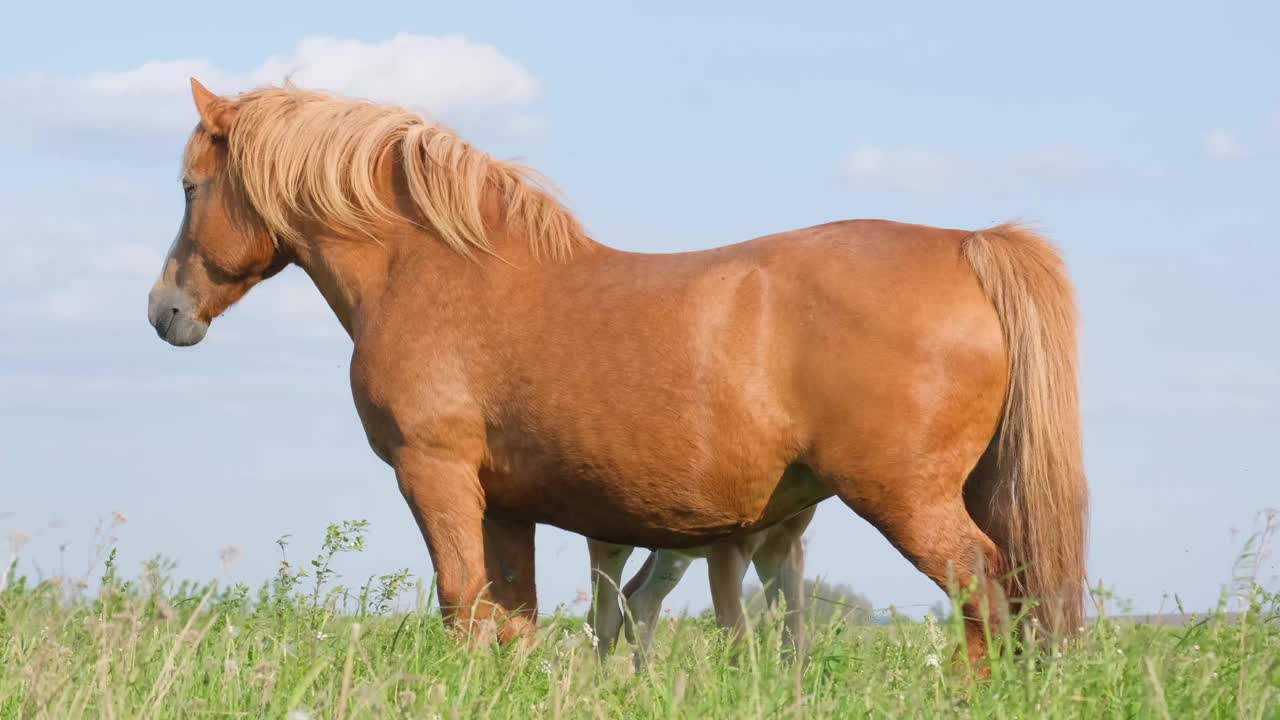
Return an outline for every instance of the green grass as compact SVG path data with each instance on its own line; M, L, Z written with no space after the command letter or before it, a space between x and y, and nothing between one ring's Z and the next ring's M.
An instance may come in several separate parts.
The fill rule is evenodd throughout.
M1221 609L1178 628L1099 618L1063 653L995 657L990 681L980 682L947 662L959 624L899 620L888 626L831 625L811 628L808 659L803 667L780 660L780 625L775 618L760 618L741 653L735 655L711 621L697 618L671 618L660 627L656 658L645 672L634 674L625 645L601 667L580 617L544 617L535 646L468 648L448 635L430 602L431 589L393 572L357 589L330 588L330 561L339 553L361 549L362 525L331 527L323 552L303 572L284 562L278 577L258 590L172 582L165 564L152 563L138 580L122 581L111 557L93 595L67 581L34 583L14 576L0 595L0 718L270 717L551 718L976 717L1280 718L1280 599L1250 579L1232 591L1242 613Z

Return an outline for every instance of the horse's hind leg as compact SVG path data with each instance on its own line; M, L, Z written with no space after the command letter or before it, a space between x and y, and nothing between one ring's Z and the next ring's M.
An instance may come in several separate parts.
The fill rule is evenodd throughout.
M907 513L879 519L875 523L884 535L922 572L932 579L945 591L950 592L954 588L967 588L976 581L976 585L963 604L969 659L975 662L985 657L987 650L987 633L997 631L1006 611L998 573L1000 566L999 551L991 539L979 529L967 512L962 499L957 497L910 509Z
M969 595L963 605L969 659L975 662L985 657L987 650L987 630L996 631L1007 610L999 582L1000 554L995 544L976 524L966 509L962 494L967 468L931 477L875 482L836 476L832 486L848 506L875 526L918 569L949 593L953 583L964 589L977 580L977 590Z
M747 626L742 597L742 583L751 557L741 543L729 540L714 543L708 547L707 556L713 606L720 627L729 629L732 642L735 646L743 637Z
M635 644L635 666L638 671L642 668L651 652L663 601L676 586L690 565L692 558L674 550L654 550L646 561L645 565L633 580L629 582L624 590L627 616L625 620L628 638Z
M788 649L798 657L803 657L805 632L804 552L802 537L816 510L814 506L766 531L769 535L765 542L754 552L753 563L764 586L768 603L771 608L777 607L779 598L785 601L785 638Z
M621 597L621 576L627 561L634 550L632 546L617 545L587 538L591 564L591 606L588 612L587 622L593 629L598 639L597 650L601 660L609 655L616 643L623 620L619 604Z

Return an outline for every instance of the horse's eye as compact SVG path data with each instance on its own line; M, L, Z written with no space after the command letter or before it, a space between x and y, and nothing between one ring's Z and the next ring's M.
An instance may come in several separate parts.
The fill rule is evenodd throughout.
M195 184L188 182L183 182L183 189L185 196L188 201L192 199L196 190Z

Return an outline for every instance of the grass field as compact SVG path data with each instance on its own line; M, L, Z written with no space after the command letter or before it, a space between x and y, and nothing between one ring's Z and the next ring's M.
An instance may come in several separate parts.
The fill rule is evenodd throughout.
M173 582L163 561L152 562L138 579L122 580L110 555L91 596L83 580L33 582L10 573L0 597L0 718L268 717L273 718L522 718L976 717L1280 718L1280 596L1258 585L1247 554L1239 582L1217 611L1173 626L1112 619L1104 611L1066 652L994 657L990 681L980 682L948 662L950 647L961 636L958 622L897 620L887 626L833 624L811 628L808 661L801 666L779 660L780 622L761 617L740 653L734 654L711 621L676 617L661 625L655 661L643 673L633 673L625 645L603 667L595 660L592 635L578 616L545 616L535 646L468 649L448 635L430 604L431 589L400 572L373 579L361 588L331 587L333 557L362 548L362 525L331 526L321 553L301 569L284 562L276 579L258 589Z

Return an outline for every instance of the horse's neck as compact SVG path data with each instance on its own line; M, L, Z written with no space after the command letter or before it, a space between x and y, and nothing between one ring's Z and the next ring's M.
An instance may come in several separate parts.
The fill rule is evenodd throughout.
M433 293L473 294L482 286L492 290L509 281L522 285L529 283L531 272L548 275L567 269L556 260L536 257L522 232L507 233L502 227L494 228L492 255L476 249L476 258L465 258L427 230L400 227L374 233L378 239L337 237L318 232L294 252L294 260L310 277L350 336L356 338L362 318L373 312L394 280L407 277L430 284ZM581 262L581 256L613 252L605 246L590 244L580 248L571 263Z
M357 239L326 237L321 235L313 238L294 252L295 261L310 277L348 334L354 338L360 320L384 293L389 269L395 250L394 243L375 242L367 238Z

